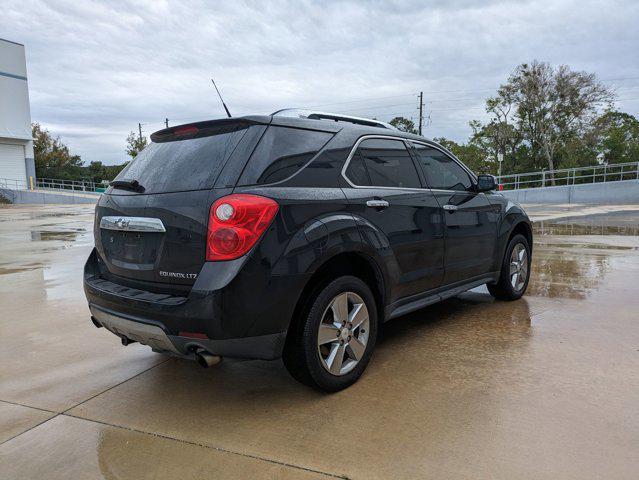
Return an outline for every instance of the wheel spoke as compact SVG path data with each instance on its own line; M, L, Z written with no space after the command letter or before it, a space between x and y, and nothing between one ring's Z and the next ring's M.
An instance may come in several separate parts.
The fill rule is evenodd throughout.
M332 312L333 310L334 319L337 323L342 324L348 320L348 297L347 293L343 293L335 297L331 305Z
M522 245L519 246L518 257L520 262L523 262L524 258L525 258L526 252Z
M318 345L322 345L328 343L337 341L337 335L339 331L338 327L332 324L321 323L318 336Z
M516 290L519 279L519 275L518 273L514 273L511 278L511 284Z
M364 304L356 304L353 309L349 316L349 321L352 325L351 329L353 331L368 319L368 312Z
M340 374L344 358L345 350L345 345L341 344L335 344L332 348L330 353L326 360L330 372L335 375L339 375Z
M353 370L364 355L369 337L370 318L367 305L360 295L351 291L337 294L327 305L317 331L317 352L323 368L332 374L338 376L346 375Z
M516 273L518 268L518 266L517 262L512 261L510 265L510 272L509 270L510 275L512 275Z
M361 359L365 351L365 346L357 337L352 337L350 341L347 346L347 351L350 357L358 361Z

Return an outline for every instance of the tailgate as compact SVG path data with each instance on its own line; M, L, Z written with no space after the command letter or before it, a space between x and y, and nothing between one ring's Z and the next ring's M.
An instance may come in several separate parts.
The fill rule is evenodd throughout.
M96 210L95 236L96 246L110 273L121 277L141 281L193 285L204 263L209 211L210 206L215 199L230 193L230 189L214 189L151 195L103 196Z
M100 200L96 209L95 237L96 247L109 272L120 277L145 282L192 285L204 264L209 212L211 204L218 198L231 192L231 188L214 188L216 180L227 163L242 168L254 144L264 129L245 119L225 119L165 129L152 135L153 141L119 174L114 184Z

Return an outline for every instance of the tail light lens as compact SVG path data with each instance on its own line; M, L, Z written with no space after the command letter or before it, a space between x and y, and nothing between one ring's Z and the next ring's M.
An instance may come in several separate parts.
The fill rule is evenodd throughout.
M272 199L260 196L247 194L233 194L219 199L211 206L209 218L206 253L206 261L214 261L233 260L247 253L255 244L271 223L279 208L278 204Z

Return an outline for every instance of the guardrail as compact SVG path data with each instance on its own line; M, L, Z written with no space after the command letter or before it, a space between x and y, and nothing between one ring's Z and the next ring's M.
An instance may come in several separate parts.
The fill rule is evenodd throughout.
M0 178L0 188L7 190L24 190L29 188L27 182L23 180Z
M516 190L526 188L535 188L551 186L569 185L604 182L626 180L639 180L639 162L624 163L592 166L590 167L579 167L567 169L560 169L537 172L504 175L496 177L501 190Z
M82 181L58 179L38 178L35 183L35 187L39 189L46 189L67 190L83 192L103 192L104 188L102 184L97 184L92 181Z
M103 193L106 187L102 184L89 181L81 181L58 179L37 178L32 185L28 182L24 180L0 178L0 188L7 190L32 190L30 189L42 190L67 191L79 193Z
M584 167L579 167L567 169L545 170L538 172L523 173L504 175L496 177L501 190L513 190L551 186L570 185L613 181L626 180L639 180L639 162L632 162ZM82 181L58 179L38 178L34 183L33 187L37 189L58 190L92 193L103 193L106 187L102 184L91 181ZM30 184L23 180L0 178L0 188L18 190L32 189Z

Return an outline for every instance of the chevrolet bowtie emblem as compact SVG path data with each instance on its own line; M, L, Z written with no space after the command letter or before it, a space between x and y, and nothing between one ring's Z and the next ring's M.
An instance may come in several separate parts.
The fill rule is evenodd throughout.
M129 225L129 220L128 220L124 218L120 218L115 222L116 224L116 226L120 229L127 229Z

